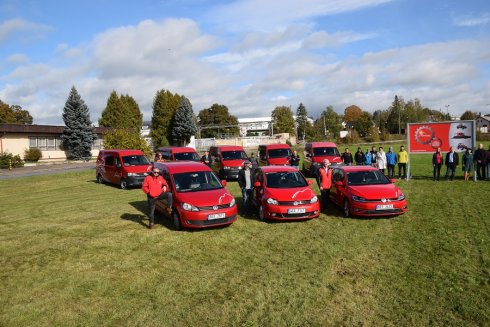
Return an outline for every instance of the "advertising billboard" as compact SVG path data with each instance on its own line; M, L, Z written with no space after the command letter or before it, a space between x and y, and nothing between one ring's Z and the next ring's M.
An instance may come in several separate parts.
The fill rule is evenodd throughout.
M423 123L408 123L407 134L409 148L408 153L433 153L437 148L441 148L441 152L448 152L451 146L458 152L462 152L469 148L473 148L475 143L475 136L474 121L470 120L471 121L457 121L445 122Z

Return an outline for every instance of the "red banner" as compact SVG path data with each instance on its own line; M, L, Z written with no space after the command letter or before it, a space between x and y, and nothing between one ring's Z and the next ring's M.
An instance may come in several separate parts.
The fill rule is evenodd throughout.
M408 131L409 153L433 153L437 148L441 148L441 152L447 152L451 146L458 152L462 152L469 148L473 148L474 140L473 121L456 121L454 122L424 123L408 124Z

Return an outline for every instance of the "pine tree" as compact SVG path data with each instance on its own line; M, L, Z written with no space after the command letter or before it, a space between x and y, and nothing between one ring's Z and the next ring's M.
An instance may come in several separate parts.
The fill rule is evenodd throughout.
M61 137L65 151L68 153L67 157L71 159L79 159L89 157L91 157L91 148L96 138L89 115L89 110L85 103L78 93L75 87L73 86L64 107L62 116L65 124L65 128Z
M304 140L306 137L307 131L309 130L310 126L308 119L307 109L305 107L301 102L298 108L297 107L296 116L296 120L297 134L299 138L299 139Z
M153 104L153 110L152 114L150 135L154 146L156 148L163 146L169 145L168 138L171 137L172 126L171 122L180 104L181 96L177 94L173 94L169 91L161 90L156 93Z
M173 121L172 138L180 145L184 145L189 143L191 136L195 135L197 131L196 122L196 118L192 109L192 106L189 100L184 96L182 96L181 104L180 104Z
M142 126L143 120L143 115L140 110L139 106L133 97L132 97L127 94L125 95L121 95L120 99L126 109L127 109L129 116L128 118L130 127L135 129L140 132Z
M108 98L106 106L101 115L101 117L99 120L99 126L103 127L122 128L126 128L128 124L128 113L117 93L113 90Z

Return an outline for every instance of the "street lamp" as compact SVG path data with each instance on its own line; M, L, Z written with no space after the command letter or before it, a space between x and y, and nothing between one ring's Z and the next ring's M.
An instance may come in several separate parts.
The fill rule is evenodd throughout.
M447 117L450 121L452 119L450 118L448 108L451 106L448 104L446 105L445 105L447 112Z

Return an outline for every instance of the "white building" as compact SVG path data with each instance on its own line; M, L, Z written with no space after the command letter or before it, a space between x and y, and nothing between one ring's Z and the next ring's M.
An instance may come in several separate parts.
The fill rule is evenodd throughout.
M245 137L249 131L257 133L260 136L267 134L275 134L273 123L272 125L272 116L267 117L247 118L238 118L240 133L240 137ZM308 121L311 125L314 122L312 118L308 117ZM296 120L296 116L292 117Z
M484 133L489 133L490 131L490 115L483 115L482 117L481 113L476 119L476 129L481 132Z

